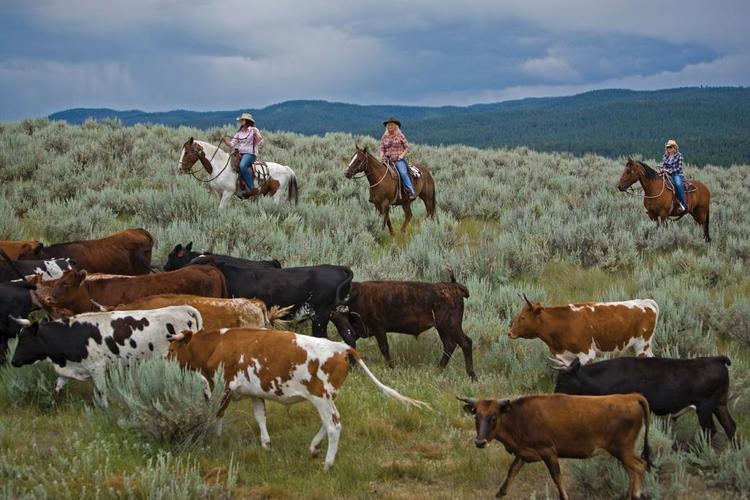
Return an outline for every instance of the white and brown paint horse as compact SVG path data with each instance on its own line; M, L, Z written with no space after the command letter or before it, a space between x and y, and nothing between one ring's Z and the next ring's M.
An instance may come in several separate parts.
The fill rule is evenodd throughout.
M195 140L191 137L182 147L180 157L177 168L180 173L191 173L193 165L199 160L208 175L209 185L213 191L217 193L220 198L219 208L223 208L232 195L236 192L238 175L233 169L230 164L229 154L216 146L204 141ZM298 202L298 187L295 172L289 167L275 162L265 162L271 179L276 181L280 184L273 195L273 199L277 204L284 199L285 194L288 201Z

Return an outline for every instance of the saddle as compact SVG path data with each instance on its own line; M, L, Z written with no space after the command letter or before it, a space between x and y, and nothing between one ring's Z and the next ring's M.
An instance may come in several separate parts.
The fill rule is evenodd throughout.
M672 192L672 205L671 212L675 213L679 213L678 201L673 183L670 175L665 173L662 176L664 180L666 189ZM685 180L685 192L686 204L689 204L689 200L687 194L698 190L697 186L693 182L689 180ZM685 207L689 210L689 206Z
M399 186L397 197L395 201L397 202L409 197L405 187L402 182L395 165L389 162L382 162L387 168L387 170L391 177L398 182ZM405 160L408 166L407 171L412 181L412 185L416 185L415 181L421 177L421 172L410 160L406 159Z
M266 185L271 178L267 163L264 161L256 160L251 166L250 171L257 183L257 186L261 194L266 193ZM240 156L236 151L231 154L230 163L233 171L237 174L237 192L240 193L246 191L247 189L246 183L240 174L239 161L240 163Z

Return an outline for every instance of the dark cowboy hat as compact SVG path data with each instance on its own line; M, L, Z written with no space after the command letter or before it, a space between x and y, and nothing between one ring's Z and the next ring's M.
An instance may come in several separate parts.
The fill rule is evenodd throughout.
M387 120L383 122L384 127L385 126L389 123L394 123L401 127L401 122L394 117L392 116L387 119Z

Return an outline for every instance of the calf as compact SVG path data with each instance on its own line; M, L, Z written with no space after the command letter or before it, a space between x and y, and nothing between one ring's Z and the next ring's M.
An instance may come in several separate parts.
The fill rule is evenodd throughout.
M524 308L512 322L509 332L509 338L539 338L548 346L553 356L567 365L577 357L583 365L593 360L599 352L616 353L631 347L637 356L645 356L652 357L653 333L658 317L659 310L655 301L649 299L618 302L572 304L556 306L544 306L539 303L532 303L522 294L525 304Z
M14 280L19 278L19 273L24 276L35 275L39 275L41 279L46 281L61 278L64 272L74 269L74 262L68 258L64 259L38 260L27 260L7 262L0 262L0 282L5 282Z
M416 336L430 328L435 327L443 344L443 354L439 364L441 368L445 367L457 346L463 351L466 371L471 378L476 378L472 358L472 341L462 330L462 321L464 309L464 299L469 297L469 293L465 286L455 282L455 278L451 276L452 281L448 283L438 283L383 281L353 282L347 304L349 320L357 338L375 337L381 352L389 366L392 366L386 332L396 332Z
M345 344L288 332L243 328L215 331L203 331L195 335L188 332L182 332L173 337L168 356L178 361L181 366L199 371L206 380L210 381L219 366L223 366L226 395L218 416L222 418L230 399L246 396L252 399L254 416L259 425L261 443L264 448L270 447L270 438L266 427L265 400L273 400L288 405L304 400L310 401L319 413L323 425L310 444L309 451L314 457L318 452L318 446L327 433L328 447L325 462L326 471L333 466L337 451L341 428L340 418L334 401L348 374L350 362L356 362L375 385L387 396L415 406L426 406L425 403L408 398L382 383L373 375L354 349Z
M108 306L115 306L137 300L149 295L164 293L187 293L210 297L227 297L226 285L223 275L216 267L209 265L200 265L174 271L140 276L116 277L99 277L95 279L88 279L85 271L66 272L61 279L37 283L37 296L44 307L53 311L68 311L75 314L98 310L97 304Z
M0 240L0 250L6 252L10 259L16 260L21 255L35 252L37 248L42 245L39 241L31 240Z
M32 311L41 307L32 291L37 287L29 282L19 280L5 283L0 283L0 365L4 365L6 361L6 353L8 349L8 341L13 338L18 334L20 327L16 321L16 318L27 318Z
M702 430L713 436L716 431L713 420L714 414L731 441L734 437L736 425L728 410L729 376L727 367L731 364L727 356L687 359L647 358L618 358L583 366L576 360L559 372L555 392L568 394L593 395L640 393L648 400L651 410L658 416L679 414L691 407L695 407Z
M192 251L192 241L183 247L181 244L176 245L174 249L170 253L166 262L162 268L166 271L175 270L189 265L193 259L202 256L210 256L217 262L225 262L239 267L258 268L282 268L278 260L258 261L254 261L226 255L216 254L208 252L198 252Z
M74 259L78 268L93 272L129 275L138 275L151 273L151 255L153 243L153 238L145 229L128 229L97 240L86 240L55 244L48 247L41 245L35 249L20 254L18 259L39 259L62 258L68 257Z
M188 306L174 306L155 310L87 313L61 320L45 321L34 323L25 320L12 361L13 366L18 367L49 359L58 375L55 391L59 392L69 379L84 380L92 378L99 395L104 395L106 368L115 362L128 363L134 360L164 356L168 349L167 337L179 331L197 331L203 326L200 314L195 308ZM106 399L102 398L102 403L106 406Z
M603 449L619 460L624 467L630 479L628 498L640 498L644 473L649 467L650 449L648 443L649 419L649 408L646 399L638 394L603 396L571 396L555 394L522 397L514 400L477 400L461 397L457 398L466 403L464 409L475 416L476 432L475 446L483 448L494 439L498 440L514 458L504 481L497 492L496 497L505 496L514 478L525 463L544 461L558 489L561 500L569 498L563 486L558 458L588 458L598 449ZM640 458L634 453L635 443L645 421L645 433L643 450Z
M244 327L263 328L282 328L287 322L282 319L288 312L288 308L272 307L270 312L262 301L255 299L236 298L232 299L224 298L202 297L194 295L180 294L163 294L145 297L130 303L117 306L114 310L140 310L155 309L175 305L189 305L196 308L202 315L204 330L214 330L222 328Z

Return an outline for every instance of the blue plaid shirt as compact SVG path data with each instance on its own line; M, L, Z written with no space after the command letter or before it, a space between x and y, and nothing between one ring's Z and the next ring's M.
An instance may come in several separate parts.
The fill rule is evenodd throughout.
M671 175L679 175L684 176L683 169L683 155L679 152L677 152L670 157L666 152L663 156L663 164L662 168Z

